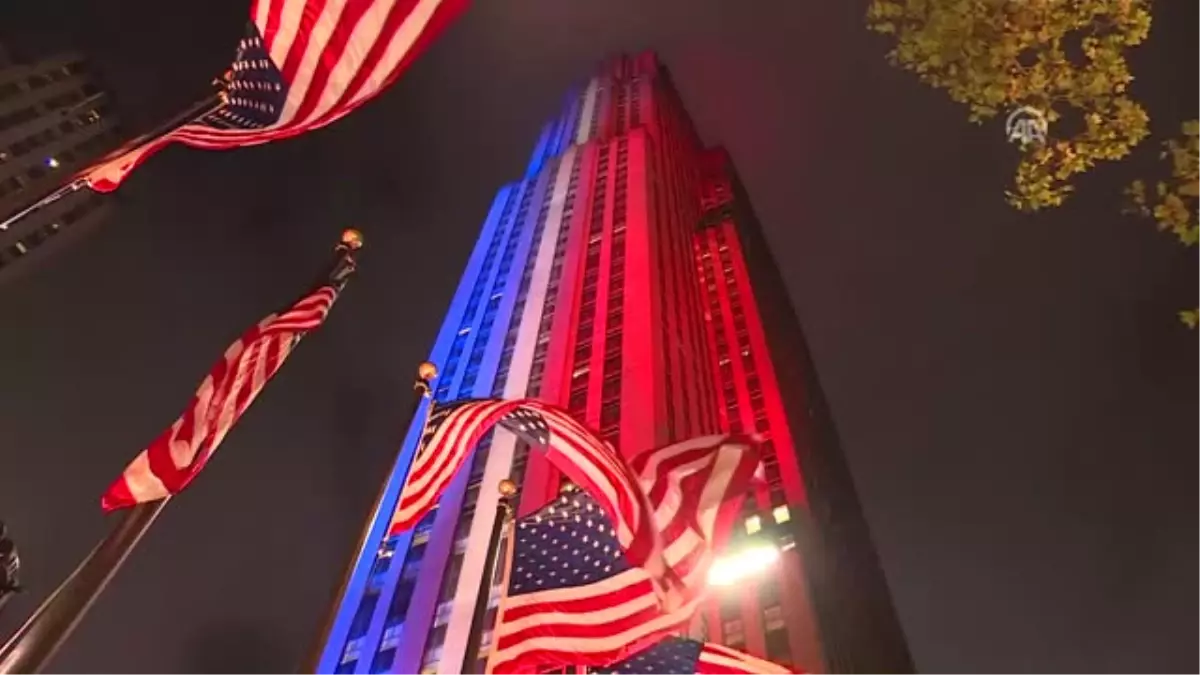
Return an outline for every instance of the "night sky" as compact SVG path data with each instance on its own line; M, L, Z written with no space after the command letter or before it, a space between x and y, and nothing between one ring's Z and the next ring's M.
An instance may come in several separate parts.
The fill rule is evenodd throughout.
M1033 218L1013 212L1001 199L1016 157L998 121L976 128L959 106L884 62L887 42L862 28L864 2L481 0L391 91L329 129L274 145L219 154L174 147L144 165L114 197L118 210L105 227L23 279L0 287L0 514L19 540L28 592L0 616L4 633L56 586L107 529L98 497L129 459L178 415L212 362L238 333L299 291L325 262L341 227L363 228L367 241L360 268L325 328L307 340L227 440L204 474L168 510L52 666L60 672L287 672L298 662L398 441L414 365L425 356L496 188L519 175L542 122L556 111L566 88L613 51L655 47L666 61L705 140L729 147L775 250L813 350L918 667L925 671L1194 671L1197 667L1197 335L1178 324L1174 311L1196 303L1196 256L1146 222L1120 216L1120 187L1156 162L1152 140L1131 161L1092 172L1066 207ZM128 127L147 126L202 95L206 81L223 70L241 33L247 0L189 2L41 0L0 5L0 37L33 52L79 48L103 71ZM1172 134L1197 111L1197 4L1158 2L1150 41L1134 53L1135 94L1148 105L1155 134Z

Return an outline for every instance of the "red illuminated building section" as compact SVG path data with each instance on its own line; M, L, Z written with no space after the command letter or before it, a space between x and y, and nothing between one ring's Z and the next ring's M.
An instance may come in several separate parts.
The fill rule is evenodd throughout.
M780 558L763 572L718 589L694 629L706 638L809 671L903 671L913 669L845 464L825 410L799 327L777 269L725 151L704 150L667 73L652 54L614 60L591 84L597 100L576 150L591 188L579 191L570 206L569 232L540 390L528 392L562 404L628 454L715 430L756 433L764 438L764 467L769 487L748 498L741 533L746 541L767 537L780 549ZM555 495L560 479L537 455L529 457L522 506L526 513Z

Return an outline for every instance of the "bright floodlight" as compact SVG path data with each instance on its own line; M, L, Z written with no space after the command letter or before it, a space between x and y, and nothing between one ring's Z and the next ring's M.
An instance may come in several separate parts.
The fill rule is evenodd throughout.
M729 586L743 579L756 575L771 566L778 560L780 553L776 545L770 542L757 542L747 547L717 559L710 568L708 575L708 583L713 586Z

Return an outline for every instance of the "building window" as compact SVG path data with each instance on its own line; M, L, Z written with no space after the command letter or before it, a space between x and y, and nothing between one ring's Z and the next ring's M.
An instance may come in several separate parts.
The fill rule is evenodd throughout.
M440 661L447 630L447 624L442 624L435 627L430 631L422 661L422 672L435 672Z
M785 627L785 623L782 608L778 603L764 608L763 613L764 630L769 631L777 630Z
M360 638L366 634L372 616L379 599L379 593L372 593L364 596L357 609L348 634L348 639L353 640Z
M778 506L773 509L773 517L776 523L787 523L790 519L790 512L789 508L786 504L784 505Z
M761 518L757 515L752 515L745 519L745 527L747 534L752 535L762 530Z
M605 402L601 408L600 423L600 427L607 427L616 424L620 418L620 399Z
M774 630L767 630L765 637L767 656L768 660L772 661L781 665L790 666L791 656L786 627L781 627Z
M745 638L742 620L739 618L723 621L722 632L723 642L727 645L744 645Z

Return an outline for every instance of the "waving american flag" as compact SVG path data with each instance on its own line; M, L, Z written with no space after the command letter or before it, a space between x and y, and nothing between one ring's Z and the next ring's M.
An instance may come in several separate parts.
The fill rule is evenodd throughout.
M647 570L657 586L662 601L670 606L680 604L685 594L673 569L666 561L650 504L637 476L613 447L560 408L534 399L503 400L479 399L436 405L426 426L389 529L392 535L415 526L436 503L478 442L497 424L515 434L532 447L545 451L548 461L574 482L596 497L603 509L614 518L615 534L631 563Z
M508 587L496 624L488 672L505 673L540 672L559 666L602 666L624 659L686 625L704 598L708 571L715 556L724 547L758 465L757 443L741 437L712 436L693 439L649 451L634 458L632 463L653 510L653 527L661 533L664 560L683 585L683 602L674 606L662 603L653 578L645 567L631 565L619 540L618 531L596 497L585 492L566 495L517 523Z
M433 403L389 528L389 533L393 535L412 528L433 508L477 444L489 430L519 408L520 402L490 399L464 399L443 404Z
M240 43L228 77L225 103L198 119L164 135L139 139L81 173L78 178L94 191L114 191L132 170L161 148L175 141L205 149L228 149L280 140L319 128L345 116L389 86L447 25L465 9L468 0L254 0L246 37Z
M344 235L343 245L337 248L338 258L327 279L285 310L269 315L231 344L203 381L187 408L176 421L133 460L102 497L102 508L109 511L166 498L184 489L200 472L237 421L283 364L301 338L324 322L346 281L356 268Z

